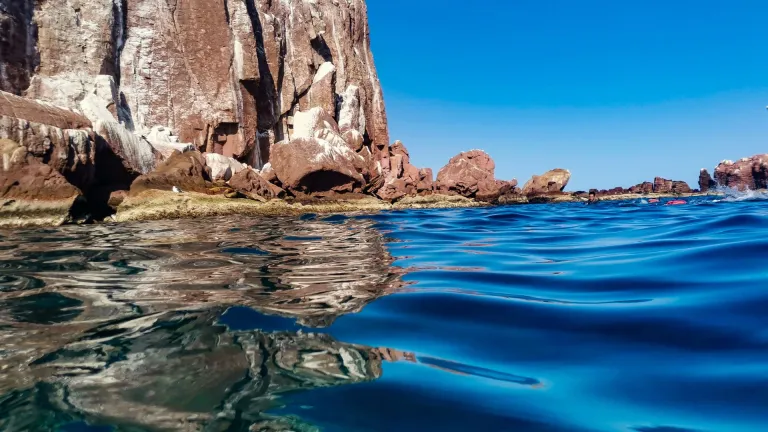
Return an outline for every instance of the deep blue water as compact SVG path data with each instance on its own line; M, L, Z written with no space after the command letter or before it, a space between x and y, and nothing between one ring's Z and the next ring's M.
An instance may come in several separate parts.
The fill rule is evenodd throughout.
M399 211L373 215L257 219L233 218L0 231L0 431L434 431L768 431L768 201L698 198L683 206L654 206L641 201L622 203L535 205L469 209Z

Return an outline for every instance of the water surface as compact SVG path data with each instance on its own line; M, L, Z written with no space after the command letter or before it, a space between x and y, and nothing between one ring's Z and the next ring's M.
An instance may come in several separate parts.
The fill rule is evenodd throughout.
M719 202L700 198L685 206L653 206L644 202L513 206L479 209L404 211L355 216L306 216L299 218L225 218L0 231L0 430L5 431L585 431L766 431L768 420L768 201Z

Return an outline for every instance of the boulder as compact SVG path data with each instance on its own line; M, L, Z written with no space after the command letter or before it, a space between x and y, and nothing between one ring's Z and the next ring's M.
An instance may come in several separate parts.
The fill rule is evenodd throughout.
M707 192L711 189L713 189L716 187L716 183L710 174L707 169L702 168L700 171L699 181L698 181L700 192Z
M735 162L727 160L720 163L715 170L715 179L718 185L740 190L751 190L764 189L768 188L768 154L762 154L739 160Z
M206 165L204 156L198 152L188 152L186 153L176 153L162 163L152 172L137 178L130 187L129 196L136 196L147 190L154 190L171 191L174 186L185 192L191 192L208 193L212 185L210 172Z
M15 224L31 220L47 224L61 224L70 218L77 202L82 195L80 190L74 186L59 172L49 165L45 164L28 152L27 148L7 139L0 139L0 225Z
M81 191L66 180L64 176L50 166L43 163L28 151L26 147L7 139L0 139L0 183L0 199L54 201L72 201L81 195Z
M494 177L495 164L489 155L481 150L473 150L468 152L464 152L450 159L449 163L438 172L437 179L434 187L437 193L449 195L457 195L491 201L499 196L500 192L499 187Z
M363 158L354 152L343 142L339 144L316 138L308 138L302 137L275 144L272 148L271 159L271 166L284 189L295 194L317 195L327 192L339 193L360 191L364 183L364 177L359 173Z
M211 179L212 181L220 180L229 181L231 177L241 171L249 168L247 165L237 161L235 159L214 153L204 153L207 167L210 169Z
M558 168L558 169L551 170L539 176L535 175L525 184L522 190L523 194L528 196L533 195L545 194L562 192L569 182L571 174L568 170Z
M243 169L233 175L229 182L230 187L249 198L261 201L266 199L283 198L286 194L284 190L266 180L254 169Z

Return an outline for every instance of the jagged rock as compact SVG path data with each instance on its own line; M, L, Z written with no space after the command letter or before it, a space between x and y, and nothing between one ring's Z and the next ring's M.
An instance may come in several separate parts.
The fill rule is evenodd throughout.
M230 187L244 195L252 199L259 200L278 198L283 198L286 194L284 190L266 180L254 169L244 169L233 175L229 182Z
M539 176L535 175L525 184L522 190L523 194L528 196L533 195L553 193L562 192L567 185L571 175L568 170L558 168L558 169L551 170Z
M654 192L654 184L650 182L644 182L630 188L629 191L630 193L643 194L649 194Z
M467 152L461 153L450 160L438 173L435 188L436 192L449 195L460 195L470 198L476 198L482 200L492 201L499 197L500 192L494 176L495 164L488 154L480 150L474 150Z
M243 170L248 169L247 165L239 162L234 159L215 153L204 153L206 164L210 170L212 181L220 180L229 181L232 176Z
M340 144L333 144L320 138L306 138L302 137L275 144L272 148L271 165L283 188L294 193L313 195L318 193L329 192L339 193L360 191L365 181L359 171L363 158L351 150L345 143Z
M389 147L389 156L388 161L390 165L382 185L377 189L376 193L381 199L393 201L406 196L431 193L432 185L432 173L431 169L419 169L411 165L409 153L401 141L397 141Z
M752 190L768 188L768 154L762 154L753 156L749 158L744 158L736 162L727 160L720 163L715 170L715 177L717 184L723 186L740 190Z
M205 162L205 158L200 152L188 152L186 153L176 153L162 163L152 172L137 178L130 187L129 196L136 196L147 190L152 189L166 191L171 191L174 186L185 192L194 192L207 193L211 186L211 174Z
M686 182L680 181L675 181L666 179L659 177L655 177L653 185L653 192L661 194L677 193L675 194L684 193L691 193L692 191Z
M73 185L82 190L86 190L93 184L95 176L95 143L90 120L71 111L40 102L22 98L0 91L0 138L11 139L18 143L22 143L29 155L46 164L61 174Z
M715 188L716 184L709 172L705 169L703 167L700 171L699 181L698 181L700 192L707 192L711 189Z

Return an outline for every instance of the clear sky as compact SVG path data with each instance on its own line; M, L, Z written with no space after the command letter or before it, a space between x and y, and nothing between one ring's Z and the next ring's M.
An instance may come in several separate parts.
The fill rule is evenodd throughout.
M630 186L657 176L687 181L695 188L700 167L712 170L722 159L736 159L768 151L768 0L367 0L373 52L384 91L392 140L400 139L408 146L414 164L439 170L454 154L477 147L486 151L496 160L496 178L527 180L531 175L559 167L571 169L572 177L568 190Z

